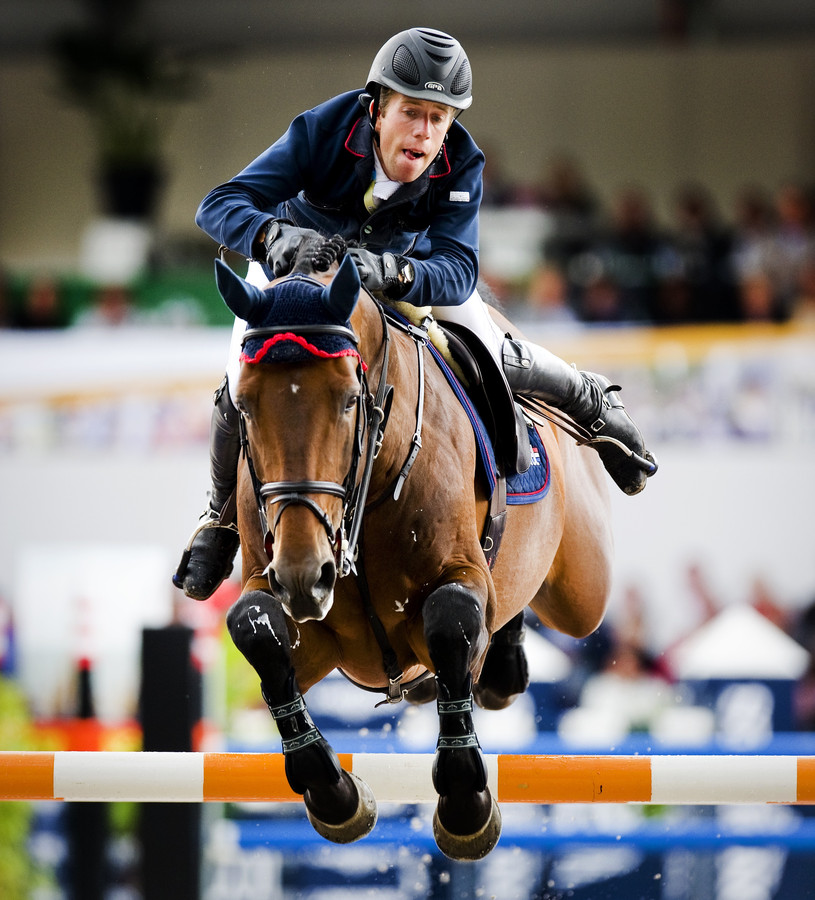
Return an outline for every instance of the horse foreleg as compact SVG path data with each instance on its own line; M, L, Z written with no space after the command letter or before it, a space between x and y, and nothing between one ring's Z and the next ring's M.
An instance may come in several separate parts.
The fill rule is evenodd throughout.
M349 843L367 835L376 823L377 813L375 800L368 786L354 774L344 771L335 752L321 734L309 715L305 700L300 692L291 662L291 646L286 616L280 604L264 591L254 591L241 596L228 612L227 625L233 642L260 676L262 694L281 736L287 780L292 790L303 796L309 820L317 832L332 842Z
M425 639L436 676L438 692L439 735L433 769L433 784L439 796L433 824L436 843L445 855L455 860L474 860L482 858L493 849L501 833L501 814L487 786L487 770L472 720L472 682L471 667L479 648L483 647L484 627L483 613L479 602L468 590L457 584L446 584L434 591L425 603L423 614Z
M528 687L529 681L528 665L523 645L525 635L524 626L524 614L522 610L493 635L478 682L474 688L474 697L479 706L485 709L496 710L507 708Z

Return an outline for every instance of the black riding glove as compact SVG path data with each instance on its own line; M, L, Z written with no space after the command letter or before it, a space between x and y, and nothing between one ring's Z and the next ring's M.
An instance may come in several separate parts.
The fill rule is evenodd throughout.
M361 248L349 248L348 253L353 259L358 269L360 279L369 292L382 294L391 299L397 299L405 294L409 288L409 282L404 279L404 271L410 267L406 259L388 252L380 255Z
M275 278L281 277L289 273L295 255L302 241L310 237L320 237L319 233L309 228L302 228L280 220L272 220L268 225L264 239L265 260L273 272Z

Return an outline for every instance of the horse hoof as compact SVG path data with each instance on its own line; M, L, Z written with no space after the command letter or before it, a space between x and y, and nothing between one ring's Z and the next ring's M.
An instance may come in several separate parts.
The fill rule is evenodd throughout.
M439 850L450 859L457 861L475 861L483 858L493 850L500 838L502 822L500 810L493 797L490 816L484 826L472 835L460 835L449 832L442 824L440 820L437 807L433 820L433 827L434 837Z
M317 819L306 806L306 810L309 821L316 831L324 838L332 842L341 844L354 842L366 836L375 826L377 819L377 805L372 791L364 781L352 773L346 773L356 787L358 796L358 804L356 812L344 822L337 824L330 824Z

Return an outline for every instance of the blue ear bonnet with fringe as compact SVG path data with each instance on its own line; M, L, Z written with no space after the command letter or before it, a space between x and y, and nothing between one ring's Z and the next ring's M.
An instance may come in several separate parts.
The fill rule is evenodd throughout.
M345 256L333 281L327 286L305 275L291 275L264 291L249 284L218 259L215 263L217 285L225 303L235 315L247 322L248 329L267 328L283 328L280 334L252 337L245 340L241 361L249 363L300 362L314 357L331 358L352 355L359 358L357 348L347 336L316 333L298 334L298 326L339 325L350 329L350 316L356 304L361 286L357 269L352 259Z

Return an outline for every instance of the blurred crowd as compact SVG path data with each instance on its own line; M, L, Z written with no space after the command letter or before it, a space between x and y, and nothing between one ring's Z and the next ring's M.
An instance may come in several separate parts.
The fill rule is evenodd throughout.
M754 185L742 189L729 216L723 215L710 191L700 183L681 184L673 194L669 222L660 221L653 198L640 186L623 187L604 205L574 158L560 154L549 160L538 184L512 185L502 177L496 161L488 157L483 209L537 209L546 215L546 225L535 266L526 278L508 284L499 273L482 271L482 275L507 307L525 319L595 323L636 323L658 325L695 323L782 322L815 315L815 188L788 182L773 191Z
M815 318L815 186L788 182L773 190L757 186L744 187L726 216L719 210L712 194L703 184L681 184L674 192L671 209L660 218L653 198L640 186L626 186L604 203L575 158L558 154L548 160L538 181L527 184L510 183L501 172L500 155L488 148L484 180L482 239L482 277L518 324L562 322L601 324L627 323L653 325L700 323L780 322ZM128 285L100 285L78 311L58 276L33 276L12 287L12 279L0 277L0 329L46 329L77 325L112 327L135 324L190 324L191 313L147 316ZM533 246L521 270L508 275L493 263L506 257L507 241L529 244ZM502 243L496 250L487 244L496 237L486 220L498 211ZM540 240L529 231L530 214L541 225ZM210 247L200 255L211 266Z
M709 689L716 679L709 684L701 680L694 690L682 679L681 648L713 624L722 614L737 607L750 608L766 620L763 651L755 646L756 634L733 633L730 646L720 646L720 654L732 660L735 668L731 681L749 684L779 683L789 680L783 693L769 703L779 705L773 716L784 730L815 732L815 599L784 597L767 579L758 574L734 606L720 596L704 566L694 560L687 567L684 581L690 618L684 626L678 626L671 643L655 652L647 623L655 608L646 601L647 589L640 583L627 583L618 599L613 620L608 619L590 637L576 641L545 629L546 637L568 653L573 668L565 686L564 709L589 710L589 729L596 729L599 717L614 718L622 735L645 731L658 738L664 729L667 712L700 704L710 708L706 717L684 715L676 720L682 731L669 735L673 740L691 740L691 730L701 728L700 739L723 737L725 705ZM791 668L787 676L776 674L774 678L760 672L766 660L757 661L753 676L745 674L750 667L745 660L758 652L781 653L777 644L771 652L766 645L773 631L790 639L784 664ZM571 713L561 723L560 733L565 737L573 723L582 721ZM807 662L792 662L795 645ZM757 738L769 739L772 726L762 729ZM749 704L741 703L740 714L747 715ZM722 683L729 681L726 676L718 676ZM538 628L532 617L527 623Z

